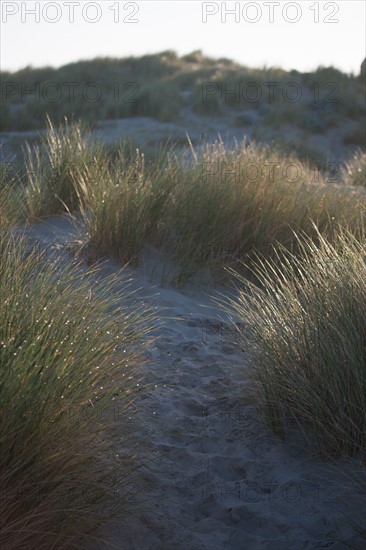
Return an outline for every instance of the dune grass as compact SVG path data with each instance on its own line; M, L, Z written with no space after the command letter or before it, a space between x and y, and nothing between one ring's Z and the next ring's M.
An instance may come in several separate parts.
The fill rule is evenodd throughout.
M151 315L145 308L127 305L132 296L122 275L106 277L99 281L99 268L83 272L78 264L62 265L61 259L47 259L33 249L24 237L11 235L4 227L0 235L1 262L0 267L0 363L1 435L0 484L1 488L0 527L3 547L9 549L87 548L97 537L97 529L112 518L128 521L129 510L133 507L129 492L136 463L128 440L130 431L128 417L139 390L140 367L143 360L142 346L149 329Z
M366 152L359 150L353 156L345 165L343 169L342 177L343 181L346 185L358 186L366 188Z
M20 188L21 174L17 171L11 171L12 166L10 162L5 162L0 165L0 230L6 226L8 226L24 219L26 214L25 213L24 203Z
M364 214L365 196L352 191L357 187L331 185L327 180L327 175L291 154L273 146L260 147L254 143L240 143L228 150L221 141L188 148L185 152L159 151L155 158L147 160L143 152L122 146L119 150L111 152L101 145L90 143L89 137L78 124L65 125L58 132L49 120L48 132L42 137L41 145L29 146L26 161L29 181L24 190L28 221L59 212L80 212L84 223L84 240L88 240L94 250L94 257L112 253L125 262L138 257L146 243L163 250L180 268L179 282L183 282L202 268L220 271L223 265L236 266L255 251L269 255L273 242L279 242L289 247L297 247L292 230L303 231L316 238L312 224L314 219L321 233L330 237L335 226L340 222L356 234Z
M366 447L366 279L365 234L358 239L341 227L331 243L317 231L318 242L314 243L310 238L303 235L298 239L300 255L295 256L281 248L277 249L277 264L259 257L253 270L261 284L261 289L250 283L241 276L232 272L243 285L238 298L231 301L229 307L241 320L244 328L241 332L242 342L249 354L254 376L258 383L261 400L269 426L278 434L285 434L294 419L298 422L311 446L325 455L332 456L339 454L353 456Z
M126 162L125 154L122 150L113 163L109 166L105 165L99 169L83 170L77 173L76 177L78 184L80 205L85 228L86 238L92 245L95 254L115 256L125 263L137 258L145 243L155 236L161 214L161 209L168 189L160 184L158 161L154 164L154 175L151 174L151 169L145 165L145 156L137 149L130 162Z
M28 253L25 240L13 240L4 228L18 219L17 204L23 205L25 220L30 221L68 210L83 221L83 235L91 249L91 260L114 253L124 263L139 257L146 243L163 251L180 266L179 284L203 268L222 273L224 266L245 285L237 300L229 305L243 323L242 341L249 352L269 426L282 436L292 421L299 423L310 444L326 455L344 454L353 455L365 447L366 279L364 218L366 200L358 181L358 159L341 173L346 186L329 184L326 174L316 173L309 164L282 150L244 142L229 150L221 142L188 149L185 154L164 151L148 161L139 149L108 152L104 147L91 143L80 125L68 124L58 129L50 122L40 145L28 146L26 156L28 181L14 191L7 178L1 177L1 253L7 261L0 265L1 341L1 399L5 404L2 414L2 490L1 527L7 548L81 548L91 540L93 529L106 519L100 511L128 516L124 486L135 461L118 461L109 406L117 393L123 420L133 400L142 340L146 334L149 315L146 311L133 312L125 305L129 291L118 291L112 279L97 285L98 268L83 274L78 267L45 262L35 253ZM123 476L118 486L125 497L111 504L119 473ZM250 270L256 285L247 281Z
M356 201L349 189L339 189L325 184L326 177L320 173L315 174L310 166L294 157L254 145L238 145L237 150L227 150L222 143L205 146L203 153L193 152L193 162L183 162L179 156L172 155L166 163L147 169L143 168L137 157L134 162L138 182L128 182L128 176L115 173L105 181L98 173L96 185L84 180L84 191L93 188L95 193L83 207L85 223L90 240L98 243L98 250L119 249L133 245L134 254L138 255L145 241L162 249L180 266L179 282L184 282L202 268L220 272L223 265L238 265L241 260L250 258L254 251L269 254L273 242L278 241L289 247L296 246L291 229L302 230L315 237L311 221L315 218L322 233L330 235L337 222L347 223L356 233L359 226L362 209L366 204L365 196Z
M229 107L235 115L239 110L266 107L269 111L266 121L269 126L279 127L287 121L295 124L306 123L309 130L322 131L347 117L360 121L365 114L364 83L358 78L344 73L332 67L321 67L311 72L286 71L276 67L253 68L240 65L228 59L216 59L205 56L199 51L180 57L173 51L169 50L139 57L113 58L99 58L71 63L58 68L46 67L37 68L27 67L13 73L5 71L1 73L2 81L6 84L1 110L0 130L5 131L45 128L45 117L48 112L57 124L62 123L65 116L79 118L89 125L104 119L115 119L133 116L149 116L162 121L175 120L182 110L181 91L191 92L191 106L195 112L205 115L223 115ZM286 97L286 85L295 82L301 87L301 104L306 107L304 113L299 102L290 103ZM216 87L216 93L209 95L206 102L204 90L207 82ZM269 82L276 83L275 102L269 101ZM320 106L322 123L313 114L313 110ZM239 96L231 93L235 86L241 86ZM247 92L247 87L250 83L258 88L258 92L252 87ZM285 87L285 96L281 93Z
M68 211L73 211L79 207L74 175L82 167L102 165L105 160L102 152L102 148L89 142L89 130L81 123L68 123L67 118L57 129L47 116L47 131L40 136L40 142L32 145L26 144L24 154L25 171L27 180L24 190L24 200L26 205L28 220L36 220L43 217Z
M315 237L311 220L316 220L321 231L330 235L336 222L345 222L357 232L363 210L362 199L358 200L345 190L337 190L333 187L325 184L326 179L323 174L314 172L308 164L272 148L242 143L230 151L221 143L206 146L203 153L191 168L184 168L172 188L167 205L167 223L170 238L175 238L175 256L182 266L182 277L185 278L204 265L216 269L224 265L237 265L244 259L249 259L254 251L270 254L272 244L277 241L291 248L296 246L291 229L302 230Z

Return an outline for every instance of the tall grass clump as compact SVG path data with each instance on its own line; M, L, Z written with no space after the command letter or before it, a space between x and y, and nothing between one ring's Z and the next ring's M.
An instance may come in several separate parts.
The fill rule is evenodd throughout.
M19 173L10 174L9 171L8 163L0 163L0 230L6 226L9 226L23 219L24 215L24 204L22 200L21 187L19 182L20 178Z
M212 144L204 143L194 149L188 138L189 147L182 154L172 150L160 150L153 159L147 160L143 152L138 149L132 151L123 146L118 151L108 152L104 147L89 142L80 125L64 126L58 132L50 123L44 145L28 156L31 173L30 180L25 188L26 203L30 219L63 211L80 211L84 222L85 236L96 255L107 255L112 253L125 262L137 258L146 243L158 248L175 261L181 273L179 278L181 283L202 268L220 271L223 265L237 265L255 251L270 255L271 245L277 241L289 247L294 246L292 229L299 230L315 237L312 220L316 222L322 234L330 236L336 223L343 223L357 233L364 206L364 198L346 187L328 185L325 174L314 170L308 163L278 149L243 142L228 150L221 141ZM41 158L41 150L46 151L46 159Z
M135 261L146 243L160 243L159 236L166 221L166 205L171 189L175 184L176 163L167 161L164 152L158 152L153 161L147 162L144 153L137 149L133 151L129 150L123 144L109 163L89 169L85 166L77 173L80 206L87 239L96 253L102 255L113 255L123 262Z
M99 280L99 269L81 271L79 264L63 264L60 258L52 260L35 251L23 237L10 235L8 229L0 233L0 365L1 433L0 482L1 489L0 520L2 547L12 550L18 549L85 548L96 540L98 527L114 517L128 521L130 503L128 486L136 464L128 446L130 408L137 395L139 371L143 358L141 351L150 320L150 314L145 310L127 305L132 296L125 283L117 285L117 275ZM123 445L123 457L117 454L121 452L117 442Z
M95 250L107 253L115 251L124 262L138 255L146 242L161 249L179 265L181 283L200 269L220 270L224 265L239 265L243 259L247 259L256 251L269 256L273 242L278 242L290 248L297 247L292 230L300 230L316 238L311 220L315 220L322 234L330 236L338 223L344 223L357 234L364 211L364 199L346 188L327 184L326 176L292 155L273 148L244 143L228 150L221 141L178 154L166 150L147 164L143 153L137 150L132 155L121 149L116 159L89 168L85 165L76 173L77 187L88 240L95 246Z
M101 147L89 142L89 131L79 123L69 123L65 118L65 123L56 128L47 116L47 131L41 135L39 144L31 145L27 144L24 151L25 163L25 171L27 175L27 184L25 190L25 202L28 212L28 218L32 220L55 214L78 209L78 197L76 189L75 174L83 166L93 166L101 164L105 161Z
M258 258L254 270L261 286L258 287L236 274L237 279L244 284L237 299L231 300L228 307L238 315L244 326L241 335L245 347L249 353L253 373L257 381L263 407L268 423L275 432L284 435L292 420L299 423L310 445L325 455L354 455L365 449L366 437L366 277L365 234L359 239L344 229L340 229L332 243L318 232L318 243L305 236L298 238L300 255L294 256L281 248L277 249L277 263Z
M298 246L293 237L293 229L303 231L316 238L311 220L316 221L322 233L330 235L336 223L345 223L357 233L364 210L365 201L351 193L348 189L326 184L326 176L292 155L282 153L273 148L243 143L230 150L219 142L213 145L207 144L201 154L194 153L195 159L190 166L183 166L177 173L179 179L169 184L171 188L165 212L169 246L182 266L182 277L188 276L204 265L215 269L224 265L239 265L241 261L246 260L256 251L266 255L270 255L272 243L278 242L290 248Z
M359 150L353 156L349 161L345 163L345 166L342 171L342 180L346 185L357 186L366 188L366 152Z

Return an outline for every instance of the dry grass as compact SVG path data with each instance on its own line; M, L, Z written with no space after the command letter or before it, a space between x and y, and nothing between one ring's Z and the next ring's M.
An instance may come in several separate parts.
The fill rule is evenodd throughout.
M220 271L223 265L238 266L240 261L249 259L254 251L269 255L273 243L278 242L291 248L297 246L292 231L302 231L316 239L312 222L316 222L321 234L331 237L334 227L341 222L356 234L364 214L365 196L349 186L329 185L323 173L316 173L309 164L282 150L243 143L229 150L220 142L177 154L173 150L159 152L153 160L147 161L141 150L127 151L126 145L112 154L100 145L88 143L88 137L78 125L64 126L57 132L50 122L48 132L43 138L42 146L28 147L27 166L30 177L24 192L28 221L62 211L81 212L85 227L84 238L92 243L96 256L113 254L125 262L138 257L144 245L148 243L161 249L180 266L180 282L184 281L203 267ZM351 169L349 165L343 172L345 178Z
M362 187L366 188L366 153L360 150L354 154L351 160L346 163L343 169L342 178L346 185Z
M267 254L276 240L289 247L297 246L292 233L293 229L303 231L316 238L311 220L316 221L321 233L330 236L338 223L346 224L356 234L364 211L364 197L343 186L327 185L322 173L316 174L307 163L269 148L261 148L253 144L239 144L235 150L227 150L221 142L213 145L205 145L203 151L192 150L189 158L171 152L147 165L142 152L138 151L127 161L123 156L116 162L90 169L82 168L76 175L80 202L88 238L100 251L113 251L126 262L132 256L137 257L146 242L162 249L180 265L180 280L184 281L202 267L216 270L225 265L237 265L256 251Z
M26 144L24 152L27 181L24 190L24 201L26 205L28 220L36 220L50 215L68 211L73 211L79 207L74 175L81 167L98 166L106 162L102 147L94 146L89 142L89 130L80 124L68 124L67 118L62 126L56 129L49 118L47 118L47 132L41 135L39 144Z
M25 218L24 203L20 185L21 175L19 171L13 171L13 166L11 162L6 161L0 165L0 230L6 226L13 224Z

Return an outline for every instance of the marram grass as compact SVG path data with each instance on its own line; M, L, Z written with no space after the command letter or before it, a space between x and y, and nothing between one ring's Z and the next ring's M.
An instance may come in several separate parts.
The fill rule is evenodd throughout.
M314 171L310 166L289 155L253 144L239 144L231 151L219 142L212 145L206 144L201 152L192 149L191 157L170 153L147 166L142 152L137 150L127 164L123 156L116 162L90 168L85 165L75 175L87 239L102 253L113 251L125 262L133 256L138 257L145 243L161 249L178 264L180 272L179 280L183 282L202 268L219 271L224 265L239 266L240 262L251 257L254 251L269 255L273 243L278 241L289 248L298 246L293 237L293 230L302 231L316 239L312 221L316 222L321 233L330 237L337 224L342 223L357 235L364 213L365 197L344 186L328 185L325 175Z
M130 409L139 391L140 367L143 361L142 347L149 329L151 315L144 307L130 308L131 295L121 275L98 280L99 270L83 271L78 264L61 265L59 260L51 261L32 251L24 238L12 236L4 229L0 236L0 397L1 401L0 524L2 545L9 550L86 548L97 536L98 527L114 517L127 521L131 504L129 493L135 465L133 452L128 453L129 421ZM122 445L126 458L118 457Z
M20 182L21 176L19 172L11 173L10 168L13 163L6 161L0 164L0 230L6 226L10 226L19 221L23 220L25 216L25 211L23 197L21 191L21 187Z
M194 149L193 145L181 154L173 150L161 152L152 160L146 160L142 150L128 151L123 145L118 152L110 152L103 146L91 142L90 135L78 124L66 124L56 129L49 119L47 132L42 136L41 145L27 148L26 159L28 182L22 189L25 216L28 221L67 211L80 215L84 223L84 240L88 241L96 257L112 254L124 263L138 258L144 246L148 244L159 249L176 263L180 273L178 282L184 282L201 269L221 272L224 265L239 267L240 262L249 260L255 251L269 256L273 242L279 242L291 250L297 247L292 231L303 232L316 239L312 221L316 222L321 234L330 238L336 226L342 223L356 235L362 222L366 202L363 190L355 185L334 185L327 180L327 175L292 155L274 148L243 142L229 150L221 141ZM356 165L347 165L341 173L348 184L350 173L359 175L359 158Z
M244 348L248 351L254 375L259 385L262 404L269 425L279 434L285 434L291 420L298 422L312 447L327 455L343 454L352 456L365 449L366 439L366 237L357 239L344 229L340 229L337 236L332 243L319 234L317 245L305 235L298 239L300 256L292 255L282 249L277 250L277 263L259 258L253 270L262 287L255 286L232 272L244 286L237 299L232 300L229 307L239 318L243 325L241 336Z
M353 156L345 165L343 168L342 173L343 180L345 184L353 186L358 186L366 188L366 152L359 149Z
M24 199L27 209L27 218L31 221L55 214L78 210L79 206L75 173L82 167L103 165L105 158L102 147L91 144L89 140L90 133L86 127L80 124L74 123L69 124L67 120L56 129L49 117L47 117L47 131L41 135L39 144L33 145L26 144L24 151L25 165L24 169L27 176L27 184L24 189Z

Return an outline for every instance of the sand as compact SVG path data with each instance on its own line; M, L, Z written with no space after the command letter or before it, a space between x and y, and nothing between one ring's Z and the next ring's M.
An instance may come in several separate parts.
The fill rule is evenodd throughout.
M240 349L235 331L230 330L229 319L220 311L213 298L221 289L191 283L182 291L169 284L160 287L159 258L150 251L140 266L125 268L136 290L136 297L154 308L157 315L156 342L147 352L148 360L142 371L150 386L138 403L138 410L134 417L138 462L153 461L142 467L134 485L134 497L142 510L133 512L126 525L112 524L100 535L121 550L254 550L258 549L285 550L325 549L340 550L346 546L336 540L343 536L359 550L365 546L342 522L342 513L361 515L366 508L365 497L342 472L353 466L349 460L343 459L329 463L311 455L294 433L284 442L274 435L262 422L244 350ZM30 237L42 247L61 252L72 237L72 226L66 217L59 216L28 227ZM106 274L118 271L121 267L108 260L102 270ZM126 451L121 427L121 453ZM94 548L108 548L107 543Z
M312 158L312 164L327 171L334 169L334 163L338 166L350 158L359 147L344 143L344 136L357 130L357 122L347 117L334 127L329 127L320 133L305 132L301 125L286 124L276 129L262 123L266 109L246 109L242 111L236 111L227 106L222 106L222 115L202 115L194 112L188 98L185 105L175 120L170 122L162 122L150 117L136 117L99 121L92 133L92 139L96 139L107 145L116 145L124 139L132 139L135 144L144 150L154 152L161 143L175 144L175 150L188 149L187 133L195 147L199 147L203 140L211 143L222 137L227 147L234 146L236 142L253 139L263 145L282 140L291 145L292 150L297 147ZM20 149L25 140L37 140L38 131L28 131L26 132L0 132L0 162L12 162L17 156L21 158ZM245 114L246 122L238 124L237 116ZM308 116L314 116L310 108Z

